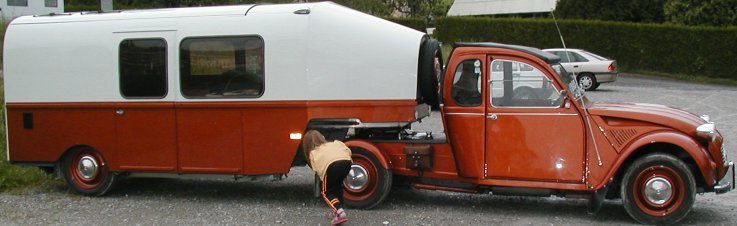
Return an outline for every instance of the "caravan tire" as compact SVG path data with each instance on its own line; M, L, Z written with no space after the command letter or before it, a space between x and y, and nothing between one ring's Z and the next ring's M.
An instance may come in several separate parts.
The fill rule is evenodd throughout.
M103 157L98 151L90 147L77 147L70 150L65 154L60 163L60 172L67 185L78 193L89 196L101 196L111 189L115 181L115 175L109 171L108 166Z

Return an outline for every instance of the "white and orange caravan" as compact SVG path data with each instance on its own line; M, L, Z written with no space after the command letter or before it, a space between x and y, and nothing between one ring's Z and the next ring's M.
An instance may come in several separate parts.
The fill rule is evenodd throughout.
M90 13L77 13L20 17L9 24L5 40L5 92L7 112L8 156L12 163L38 166L49 171L56 169L72 188L83 194L100 195L108 190L117 176L132 172L149 172L175 174L214 174L279 177L290 172L290 167L305 164L300 148L301 134L308 129L319 129L334 139L344 139L349 129L354 127L398 130L428 113L427 103L437 103L437 80L428 80L424 88L419 88L420 73L436 79L440 53L438 43L421 32L329 2L308 4L252 5ZM355 202L367 199L356 195ZM368 156L381 154L363 153Z

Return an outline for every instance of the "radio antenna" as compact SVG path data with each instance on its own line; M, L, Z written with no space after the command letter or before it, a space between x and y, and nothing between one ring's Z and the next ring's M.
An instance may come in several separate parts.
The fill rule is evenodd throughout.
M603 165L596 140L590 119L590 115L588 109L586 105L586 101L582 101L584 113L585 113L586 122L588 129L589 133L594 141L594 149L596 153L597 161L599 167L603 166ZM552 9L551 9L550 13L553 18L554 22L562 44L565 51L564 51L569 61L571 59L569 51L568 51L561 31L558 25L557 20ZM572 71L574 79L577 81L577 77L575 71ZM599 128L602 132L603 134L603 129ZM578 82L575 82L578 87ZM578 88L581 89L581 87Z
M550 13L552 17L561 41L562 45L564 49L567 49L565 42L560 29L554 14L553 10L551 10Z

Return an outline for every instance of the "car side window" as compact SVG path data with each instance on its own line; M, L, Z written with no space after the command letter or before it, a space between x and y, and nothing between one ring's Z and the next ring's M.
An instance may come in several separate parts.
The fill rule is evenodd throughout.
M565 51L557 51L553 53L558 56L561 60L560 63L567 63L571 62L569 55L567 55Z
M577 53L573 52L568 52L572 55L571 56L574 60L574 62L587 62L590 61L581 55Z
M451 89L451 96L459 106L479 106L481 102L481 60L475 59L469 59L471 60L466 60L459 63L454 74L453 81L453 85Z
M542 71L531 65L521 62L509 60L493 60L490 72L490 86L491 102L493 106L498 107L558 107L561 100L559 91L554 86L549 78ZM513 70L515 67L523 69L518 71Z

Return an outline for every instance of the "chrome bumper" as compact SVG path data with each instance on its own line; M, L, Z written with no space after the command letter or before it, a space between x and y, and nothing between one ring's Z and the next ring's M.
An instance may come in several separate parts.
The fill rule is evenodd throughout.
M735 168L734 163L730 161L725 165L726 171L726 173L724 177L714 186L714 190L716 194L722 194L730 191L734 189L735 189Z

